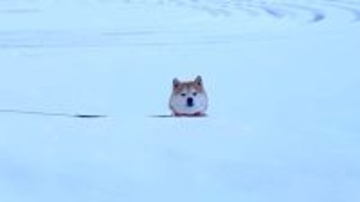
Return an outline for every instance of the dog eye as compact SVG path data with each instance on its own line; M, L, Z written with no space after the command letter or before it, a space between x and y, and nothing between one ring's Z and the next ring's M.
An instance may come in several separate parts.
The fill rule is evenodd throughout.
M185 93L181 93L181 96L184 97L187 95Z
M193 92L193 96L197 96L197 92Z

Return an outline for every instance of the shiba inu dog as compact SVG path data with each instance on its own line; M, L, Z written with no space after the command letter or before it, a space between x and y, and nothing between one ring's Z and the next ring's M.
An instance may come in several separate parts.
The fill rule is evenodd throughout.
M190 81L182 82L175 78L173 79L172 92L169 103L169 107L172 112L173 116L204 116L208 106L208 98L204 88L203 83L201 76L197 76L194 81Z

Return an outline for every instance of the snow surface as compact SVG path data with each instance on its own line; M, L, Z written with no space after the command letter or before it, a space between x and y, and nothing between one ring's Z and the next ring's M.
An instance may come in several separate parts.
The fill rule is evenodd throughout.
M281 1L259 0L82 0L1 0L0 8L0 108L45 112L105 114L108 118L88 119L9 113L0 113L0 201L9 202L119 202L155 201L160 202L210 201L240 202L360 202L360 68L360 0L285 0ZM210 100L207 118L155 118L151 116L170 114L167 107L172 78L191 79L202 74Z

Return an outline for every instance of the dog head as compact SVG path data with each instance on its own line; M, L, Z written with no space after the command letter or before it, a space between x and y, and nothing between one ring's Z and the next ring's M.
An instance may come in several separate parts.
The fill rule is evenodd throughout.
M173 85L172 94L170 100L170 109L173 111L174 115L182 115L186 116L197 115L203 115L207 108L208 103L208 99L206 94L201 76L197 76L195 80L191 81L182 82L175 78L173 80Z

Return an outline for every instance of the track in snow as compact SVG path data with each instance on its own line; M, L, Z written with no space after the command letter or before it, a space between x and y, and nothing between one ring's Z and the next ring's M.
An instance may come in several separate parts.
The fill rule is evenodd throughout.
M231 16L240 13L244 13L251 16L276 18L277 19L281 19L288 18L306 21L310 23L320 22L327 19L328 16L331 16L334 10L350 14L353 16L350 21L360 21L360 2L343 0L321 0L313 1L301 0L297 1L287 0L278 1L264 0L123 0L122 2L135 5L144 4L164 6L170 6L177 5L177 6L196 10L201 12L205 12L213 16ZM111 0L98 0L98 2L110 2L114 3L117 1Z
M84 8L91 9L87 14L97 13L97 8L113 8L117 6L122 6L119 10L122 8L137 8L138 6L147 7L151 10L153 7L165 9L170 7L179 10L187 10L204 14L209 15L206 19L211 23L215 18L213 27L216 27L228 19L234 22L239 21L238 27L243 23L242 19L238 19L238 15L247 16L249 20L255 22L259 19L271 19L277 21L284 21L285 25L298 24L315 26L321 23L326 23L331 24L334 19L344 24L358 22L360 21L360 2L347 0L319 0L315 1L303 0L296 1L286 0L281 1L269 0L169 0L124 0L120 1L114 0L89 0L82 3ZM257 34L251 33L221 33L201 31L195 31L185 25L180 30L161 30L153 28L151 24L146 28L142 28L135 30L121 29L117 28L88 30L80 29L67 29L63 30L59 29L33 30L28 29L11 31L7 30L0 30L0 49L23 48L100 47L141 46L174 46L209 45L229 43L233 43L233 39L260 40L270 40L274 38L266 33ZM0 17L7 17L4 19L11 19L18 16L26 18L46 12L52 13L46 9L51 8L52 4L56 7L60 1L54 1L49 3L45 6L41 4L41 1L28 1L24 0L19 2L1 1ZM119 15L118 10L111 10L110 16L115 15ZM62 15L67 12L65 7ZM222 19L220 23L215 19Z

